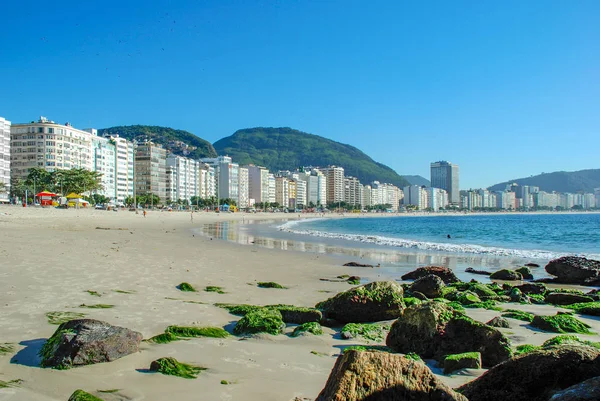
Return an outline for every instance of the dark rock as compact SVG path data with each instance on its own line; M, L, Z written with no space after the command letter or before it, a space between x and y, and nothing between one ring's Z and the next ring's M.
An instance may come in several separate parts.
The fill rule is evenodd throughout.
M600 401L600 377L595 377L582 382L559 392L552 396L549 401Z
M527 267L540 267L540 265L535 263L528 263L524 265Z
M410 359L398 354L374 351L359 351L354 350L346 352L339 356L332 370L325 386L315 401L377 401L400 400L423 401L467 401L465 397L455 392L437 378L423 362Z
M519 289L522 293L527 295L532 294L537 294L542 295L547 291L547 287L542 283L526 283L513 287Z
M579 294L571 293L563 293L558 292L554 293L550 293L545 296L545 302L552 304L559 305L570 305L576 303L593 302L593 298L588 296Z
M442 279L436 275L430 274L431 275L424 276L418 279L411 285L410 290L412 292L419 292L423 293L426 297L431 298L436 298L440 296L445 285Z
M310 322L321 322L323 317L321 311L313 308L301 307L290 305L283 305L280 304L276 305L266 305L267 308L277 309L282 315L282 320L286 323L295 324L299 324L299 325Z
M442 279L445 284L448 284L460 281L451 269L445 267L437 266L428 266L424 267L421 267L400 277L403 280L416 280L420 278L424 277L428 275L433 275L437 276Z
M494 317L494 318L487 322L486 324L492 327L503 328L510 328L510 324L509 323L505 318L501 317Z
M477 379L460 387L458 390L471 401L547 401L553 393L593 377L600 376L600 350L588 346L570 345L561 345L563 346L533 351L514 358L504 363L494 367Z
M346 263L342 266L353 267L369 267L373 268L374 266L370 264L363 264L355 262L350 262Z
M423 358L433 358L441 362L447 354L457 354L467 352L481 352L484 366L493 366L510 358L512 354L509 341L499 330L474 320L444 304L436 302L429 302L421 305L414 305L404 310L402 314L393 324L386 340L387 346L397 352L406 353L414 352Z
M467 267L469 268L465 269L465 272L473 274L485 275L489 276L493 273L491 272L480 270L476 270L471 267Z
M533 280L534 278L533 274L532 274L530 269L528 267L524 266L515 270L515 272L520 273L525 280Z
M551 261L545 266L545 270L550 274L557 277L557 282L564 283L586 284L587 283L592 282L600 278L600 261L593 260L585 258L572 256L566 256Z
M517 288L513 288L510 292L509 296L511 302L524 303L531 303L530 298L525 295Z
M444 374L448 374L456 371L462 369L470 368L475 369L481 369L482 364L481 361L481 354L478 352L470 352L468 353L449 355L445 358L444 363Z
M403 299L404 291L400 285L392 281L379 281L370 283L352 288L316 305L316 308L322 311L324 317L328 319L333 319L343 323L357 323L389 320L399 317L404 307Z
M428 297L424 294L420 292L416 291L411 293L413 297L417 298L418 299L423 301L427 301L428 299Z
M45 344L40 352L42 358L41 365L45 367L66 368L105 362L109 362L138 351L143 334L124 328L111 325L105 322L91 319L78 319L61 324L53 335Z
M523 276L519 273L515 271L507 269L502 269L495 272L490 275L490 279L504 280L509 281L513 281L522 280Z

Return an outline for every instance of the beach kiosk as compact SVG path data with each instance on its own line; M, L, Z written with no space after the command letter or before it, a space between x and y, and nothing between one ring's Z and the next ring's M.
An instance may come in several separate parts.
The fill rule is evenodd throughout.
M37 194L36 195L36 196L41 206L52 206L53 204L53 198L57 197L57 194L47 191L43 191Z
M73 193L68 194L66 197L68 202L68 206L71 207L78 207L76 208L83 207L87 207L89 204L89 202L83 199L82 196L73 192Z

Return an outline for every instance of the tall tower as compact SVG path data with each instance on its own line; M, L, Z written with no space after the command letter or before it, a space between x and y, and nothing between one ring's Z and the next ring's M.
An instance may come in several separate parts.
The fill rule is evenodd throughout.
M430 164L431 177L431 187L443 189L448 192L449 203L458 206L460 202L459 183L459 166L446 161L439 161Z

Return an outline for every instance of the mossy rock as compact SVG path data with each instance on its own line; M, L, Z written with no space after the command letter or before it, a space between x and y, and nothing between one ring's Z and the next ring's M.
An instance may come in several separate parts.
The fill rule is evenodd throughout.
M532 273L529 267L523 266L514 271L521 274L523 279L528 280L533 280L534 278Z
M586 303L593 303L594 301L592 297L581 294L569 293L552 292L545 295L545 302L556 305L568 305Z
M324 333L320 324L316 322L307 322L295 328L291 336L293 337L297 337L303 334L308 333L315 335L321 335Z
M572 316L564 314L559 315L549 316L535 316L532 321L531 325L542 330L559 333L574 333L589 334L592 332L588 328L592 327Z
M283 289L287 289L287 287L275 282L258 282L257 285L260 288L268 288Z
M424 302L419 299L414 297L407 297L403 298L403 301L407 308L408 307L413 305L417 305L423 303L421 302Z
M277 310L264 308L248 313L239 320L233 330L236 335L263 333L268 333L274 335L281 334L285 326L285 324L282 319L282 314Z
M487 322L486 324L492 327L505 328L510 328L510 324L509 323L505 318L501 317L494 317L494 318Z
M496 297L497 293L488 287L487 285L479 283L469 283L468 290L480 297Z
M84 313L70 312L54 311L52 312L47 312L46 315L49 324L58 325L77 319L81 319L86 316Z
M221 338L225 338L229 336L228 332L222 328L218 327L207 327L185 326L168 326L165 331L165 333L169 333L173 335L178 337L189 338L202 337Z
M68 401L103 401L102 399L95 396L80 389L78 389L69 397Z
M342 338L347 339L355 339L362 338L368 341L379 342L383 341L386 334L389 329L389 326L382 325L374 323L348 323L342 328L341 333Z
M321 322L323 317L322 312L314 308L304 307L300 307L292 305L279 304L277 305L268 305L264 307L266 308L278 310L281 313L283 321L290 324L303 324L309 322Z
M502 308L498 307L495 301L491 300L487 300L487 301L477 303L465 304L464 307L467 308L480 308L490 310L502 311Z
M529 344L523 344L525 345L521 345L517 346L514 354L517 356L529 353L541 349L541 348L542 347Z
M161 373L165 375L170 375L190 379L196 378L201 371L206 370L205 368L184 363L178 361L172 357L164 357L166 358L161 358L152 362L149 370L155 372Z
M474 293L470 291L465 291L459 294L458 295L456 301L465 306L468 305L481 303L481 299Z
M528 322L532 322L534 318L535 315L533 313L517 310L511 309L509 309L502 313L502 317L506 318L510 318L524 321Z
M359 323L389 320L396 318L400 315L404 307L403 297L404 293L403 288L397 283L393 281L382 281L378 282L374 282L352 288L316 305L316 308L322 311L324 318L333 319L343 323Z
M587 345L596 348L600 349L600 343L581 339L575 335L560 335L552 338L548 340L543 343L542 347L546 348L554 346L560 346L566 344L578 344Z
M0 343L0 355L4 355L13 352L15 348L13 344L11 343Z
M189 292L196 292L197 290L190 284L186 282L182 282L182 283L177 286L177 287L180 291Z
M381 345L354 345L346 347L343 350L344 353L352 351L373 351L384 352L393 353L394 351L389 348L389 347ZM406 355L404 356L408 357L410 356ZM417 356L416 357L420 359L417 354Z
M444 374L448 374L456 371L462 369L468 368L477 369L481 369L482 366L481 361L481 352L468 352L466 353L454 354L446 356L444 360Z
M590 302L578 303L564 306L564 307L572 310L578 313L586 315L595 316L600 316L600 302L594 301L595 302Z
M220 294L225 294L225 292L223 288L219 286L206 286L204 290L206 292L214 292Z
M220 303L216 303L215 306L228 310L228 312L234 315L240 316L244 316L248 313L263 309L263 306L244 304L234 304Z
M514 281L518 281L523 279L523 276L519 273L515 271L508 269L502 269L495 272L490 275L490 279L499 280Z

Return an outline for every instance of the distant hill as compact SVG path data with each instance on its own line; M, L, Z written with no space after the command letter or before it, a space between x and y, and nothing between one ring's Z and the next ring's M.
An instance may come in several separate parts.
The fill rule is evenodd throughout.
M489 189L495 191L500 191L505 189L508 184L515 183L521 185L537 186L542 190L548 192L555 191L565 193L575 193L580 191L589 192L594 192L594 188L600 188L600 169L591 169L572 172L558 171L560 172L547 173L525 178L521 178L512 180L491 186Z
M418 175L403 175L403 179L404 178L411 184L409 185L414 185L430 187L430 181L423 177Z
M113 135L117 134L121 137L131 140L135 139L139 141L142 141L147 139L162 145L169 151L175 154L195 159L206 157L216 157L217 153L211 143L187 131L174 129L169 127L138 125L130 126L117 126L98 130L99 135L103 135L108 134Z
M357 177L364 184L376 181L393 184L399 187L407 186L408 182L389 167L375 161L358 149L352 146L336 142L326 138L289 128L269 128L260 127L238 130L232 135L214 143L214 147L220 155L227 155L232 157L234 161L240 164L252 164L264 166L271 171L286 170L292 170L302 166L319 166L324 167L330 165L342 166L345 170L345 175Z

